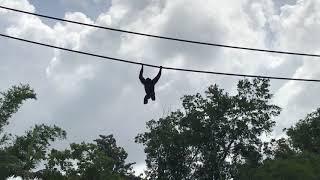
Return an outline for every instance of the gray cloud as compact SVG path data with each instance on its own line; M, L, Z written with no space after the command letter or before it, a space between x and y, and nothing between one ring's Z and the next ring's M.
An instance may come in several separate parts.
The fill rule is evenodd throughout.
M68 141L54 145L63 149L69 142L89 141L101 134L114 134L118 141L129 153L129 160L143 164L144 159L143 146L133 143L134 136L145 130L145 122L165 115L170 111L180 107L179 99L182 95L203 92L209 84L216 83L234 93L236 83L239 78L235 78L169 71L164 71L162 78L157 86L157 101L146 106L142 104L144 94L143 89L137 78L140 66L111 62L96 58L64 52L8 40L0 40L0 47L3 51L0 70L0 88L4 89L19 82L28 83L35 88L39 96L39 100L35 102L28 102L12 120L8 130L20 134L35 123L57 124L68 131ZM163 0L133 2L128 0L98 1L94 2L82 1L78 3L60 0L64 7L63 16L69 19L149 33L212 42L243 46L307 52L313 53L320 52L315 46L319 43L317 34L319 27L319 13L320 3L316 0L280 3L265 0L253 1L220 1L204 0L200 3L190 0L161 1ZM172 42L93 29L71 24L59 23L48 24L44 21L34 17L18 15L10 12L0 11L0 30L9 34L74 49L87 51L103 55L160 65L226 72L308 78L319 78L318 64L315 59L281 55L257 53ZM279 81L272 81L272 90L275 94L274 102L282 106L284 110L278 122L274 135L281 135L281 129L291 125L307 113L318 107L317 99L318 85L307 83L299 83ZM0 0L0 4L32 11L41 9L44 4L25 0ZM145 68L146 76L155 76L157 69ZM103 5L103 9L94 10ZM30 4L36 4L35 8Z

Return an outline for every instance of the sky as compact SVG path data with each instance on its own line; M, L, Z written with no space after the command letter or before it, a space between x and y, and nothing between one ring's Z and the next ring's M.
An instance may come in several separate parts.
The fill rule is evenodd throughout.
M216 84L234 94L239 78L164 70L161 78L156 87L156 101L143 106L144 89L138 80L139 66L109 61L61 51L6 39L0 38L1 59L0 64L0 90L4 91L14 84L27 83L36 90L38 101L27 101L20 110L10 121L7 131L18 135L22 134L36 124L44 123L51 125L55 124L68 131L67 140L55 143L52 147L64 149L72 142L90 142L101 134L105 135L113 134L118 142L128 153L128 162L137 162L135 169L139 172L143 171L145 156L142 145L134 143L134 137L139 133L145 132L145 123L152 119L158 119L181 107L180 99L183 95L203 92L211 84ZM142 0L138 1L126 0L56 0L0 0L0 5L92 24L140 32L186 39L265 49L300 52L320 54L320 1L316 0L236 0L198 0ZM299 78L309 78L320 79L320 63L317 58L242 51L168 41L113 32L53 21L0 9L0 32L13 36L102 55L158 65L213 71ZM282 129L292 125L320 106L319 99L320 83L271 80L271 90L274 96L271 102L283 108L281 115L274 119L277 123L271 136L278 137L283 134ZM145 67L146 76L152 77L156 75L157 69Z

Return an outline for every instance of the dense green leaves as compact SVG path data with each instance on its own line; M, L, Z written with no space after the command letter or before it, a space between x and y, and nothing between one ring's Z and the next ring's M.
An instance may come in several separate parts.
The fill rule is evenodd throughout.
M127 154L123 148L117 146L113 135L105 136L100 135L100 139L95 140L96 143L86 143L76 144L74 143L70 145L70 149L62 151L52 149L48 161L47 168L48 172L54 172L56 168L61 169L63 173L65 178L70 179L113 179L117 180L128 179L136 179L133 174L132 167L133 163L126 164L125 159L127 158Z
M306 118L299 121L295 126L290 128L287 130L287 134L290 138L293 146L303 151L306 151L314 153L320 154L320 109L317 109L316 111L310 114L308 114Z
M277 180L320 179L320 108L286 130L287 136L270 142L263 142L260 137L270 132L275 124L273 118L279 114L281 110L278 106L270 103L272 95L269 91L269 80L263 79L254 79L250 81L245 79L238 82L236 94L231 95L216 85L210 86L204 94L187 95L182 98L182 110L178 110L163 118L147 122L148 131L137 136L135 141L144 145L147 157L146 162L147 168L146 173L147 179L213 179L256 180L273 179ZM34 91L26 84L13 87L6 92L1 93L0 108L0 180L10 176L20 176L26 179L79 180L86 179L137 180L142 178L134 176L132 168L133 163L125 163L128 155L122 147L117 146L115 138L111 135L106 136L102 135L91 143L72 143L68 149L62 150L50 149L51 143L57 140L66 138L66 132L57 126L37 125L23 135L14 137L3 132L3 127L8 124L9 120L26 99L37 99ZM45 165L44 169L38 171L39 165Z
M22 85L18 86L14 86L6 92L1 93L0 104L0 134L2 133L0 140L0 179L4 179L11 176L19 176L25 179L32 179L36 178L57 180L70 179L110 179L114 180L131 179L141 179L133 175L132 167L133 163L124 163L128 155L123 148L117 146L115 140L112 135L106 136L102 136L93 143L71 144L69 150L60 151L53 149L50 152L49 147L53 141L66 138L66 132L57 126L37 125L25 133L25 135L13 137L2 132L4 126L8 124L8 120L16 113L24 101L28 99L37 99L34 91L27 85ZM45 169L35 171L41 163L45 165ZM4 143L10 139L10 143Z
M0 99L0 136L1 134L0 143L0 178L2 179L9 176L21 176L27 178L33 177L33 173L32 171L40 161L46 159L46 151L52 140L53 142L57 138L65 138L66 134L63 130L55 126L53 127L43 125L35 126L31 131L27 131L26 135L13 138L9 135L3 132L3 127L8 124L9 119L11 118L14 113L16 113L25 100L32 99L36 99L36 95L32 89L27 85L22 85L14 86L5 92L1 92L2 97ZM5 144L5 142L11 138L13 142Z
M6 148L7 152L16 157L23 162L23 170L29 171L35 168L37 164L43 160L46 160L47 150L50 142L54 141L58 138L63 139L66 137L66 132L58 127L54 126L52 127L44 125L37 125L31 130L26 132L26 135L22 136L18 136L14 141L12 146Z
M266 180L270 179L281 180L295 180L306 179L315 180L320 179L320 134L320 109L317 109L314 113L308 114L306 118L301 120L295 125L286 130L288 138L282 138L276 141L275 140L271 141L271 153L267 154L267 159L260 165L250 167L246 164L237 168L239 172L238 179L244 179L242 180L253 179Z
M14 176L17 172L21 172L21 171L23 168L22 160L21 162L17 157L12 155L5 151L1 150L0 153L0 179L4 179L6 177Z
M29 85L24 85L20 84L19 86L14 86L7 91L5 92L0 92L1 97L0 98L0 146L4 144L7 140L9 140L11 135L3 132L3 127L9 123L8 121L14 113L16 113L24 101L30 99L36 99L36 95L33 89L31 89Z
M52 127L44 125L36 125L33 129L26 132L26 135L21 136L17 136L13 141L10 146L6 146L1 150L0 157L3 161L1 161L0 166L1 172L0 177L16 176L20 176L27 179L30 178L37 177L34 170L40 162L47 159L48 150L49 144L59 138L61 139L66 137L66 132L59 128L55 126Z
M2 131L3 126L7 125L9 119L13 114L17 112L19 108L25 100L30 99L36 99L36 95L33 90L28 86L30 85L20 85L18 86L14 86L6 92L1 92L2 97L0 99L0 134Z
M233 96L221 89L216 85L210 86L206 92L204 97L200 94L184 96L182 99L183 111L177 111L168 116L157 121L152 120L147 123L148 132L141 134L136 137L136 142L144 144L147 157L146 163L148 168L147 173L148 177L152 179L225 179L231 178L234 165L239 163L248 162L257 164L262 158L262 148L263 144L259 137L263 133L270 133L275 122L271 119L279 114L281 109L277 105L268 104L273 95L269 93L269 81L264 79L255 79L251 82L247 79L238 82L238 93Z
M259 167L251 168L243 168L239 179L248 180L248 179L257 180L257 179L262 180L270 180L268 179L277 180L302 180L300 179L316 180L320 179L320 171L319 173L320 165L320 156L318 155L306 153L307 154L298 154L290 157L284 158L278 158L265 160L263 164Z

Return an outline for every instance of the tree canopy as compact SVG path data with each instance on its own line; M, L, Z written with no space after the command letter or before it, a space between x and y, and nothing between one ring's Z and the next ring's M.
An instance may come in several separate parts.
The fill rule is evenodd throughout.
M117 180L128 179L139 179L133 175L132 166L135 163L126 163L125 161L128 156L124 149L116 145L116 141L112 135L104 136L100 134L100 138L95 140L95 143L84 143L78 144L74 143L70 144L70 149L59 151L55 149L52 149L48 159L48 163L46 165L46 170L43 172L51 172L47 174L43 173L45 178L47 175L52 176L52 171L56 174L61 172L56 172L56 169L60 169L64 175L60 174L60 176L69 179L113 179Z
M105 179L114 179L118 180L129 179L140 179L133 174L132 167L133 163L126 163L127 154L123 148L116 145L116 141L112 135L105 136L101 135L99 139L95 140L95 143L82 143L80 144L72 143L69 149L61 151L54 149L49 150L51 143L57 140L66 138L66 132L58 126L49 126L42 124L36 125L30 130L26 131L25 135L19 136L13 136L4 132L4 128L8 123L13 114L17 112L25 100L32 99L36 99L36 95L33 89L28 85L24 85L20 84L11 88L5 92L0 93L2 96L0 99L0 179L5 179L12 176L19 176L25 179L32 179L36 178L47 179ZM37 169L40 164L44 164L46 168L39 170Z
M239 81L236 95L231 95L215 85L209 87L204 96L200 94L192 95L186 95L182 99L183 110L177 110L164 118L160 118L159 121L152 120L147 123L148 132L140 134L136 137L136 142L141 143L145 146L147 169L147 176L152 179L231 179L235 164L244 163L256 164L262 160L262 151L263 143L259 137L264 133L270 133L274 124L273 118L279 114L281 110L278 106L274 105L269 102L273 95L269 92L269 80L263 79L255 79L251 81L246 79Z
M240 180L262 180L266 179L285 180L296 180L305 179L316 180L320 179L320 108L300 120L294 125L284 130L287 136L262 142L261 135L267 135L272 131L275 124L274 118L280 114L281 108L271 103L272 95L269 90L270 85L268 79L243 79L238 82L236 92L231 94L215 85L209 86L204 94L186 95L182 97L182 108L172 112L168 115L158 120L151 120L147 122L147 131L136 136L135 141L145 146L147 168L145 172L146 179L204 179L225 180L229 179ZM50 148L51 143L66 138L67 133L59 127L42 124L36 125L27 130L24 135L14 136L5 132L5 127L13 116L26 100L36 99L36 93L27 85L19 84L0 94L0 178L4 179L12 176L19 176L25 179L41 179L78 180L87 179L138 180L143 178L134 175L133 167L134 163L126 162L128 155L124 148L118 146L113 135L101 135L94 142L71 143L68 148L60 150Z
M305 118L300 120L293 126L285 130L288 137L277 140L273 140L271 143L272 152L264 162L255 167L247 168L243 168L240 174L240 179L259 179L263 180L266 179L285 180L283 179L294 180L306 179L315 180L320 179L320 155L319 151L320 135L319 131L320 129L320 108L309 114Z

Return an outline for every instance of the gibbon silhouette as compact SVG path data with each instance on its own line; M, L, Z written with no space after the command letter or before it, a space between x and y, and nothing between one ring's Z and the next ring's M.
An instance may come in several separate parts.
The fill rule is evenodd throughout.
M155 94L154 89L155 85L158 81L160 79L162 68L162 66L160 66L160 69L157 75L154 79L146 78L146 80L143 76L143 65L142 65L139 76L139 78L141 82L144 86L144 87L146 94L144 98L144 104L146 104L148 103L148 99L150 99L151 98L154 102L155 100Z

